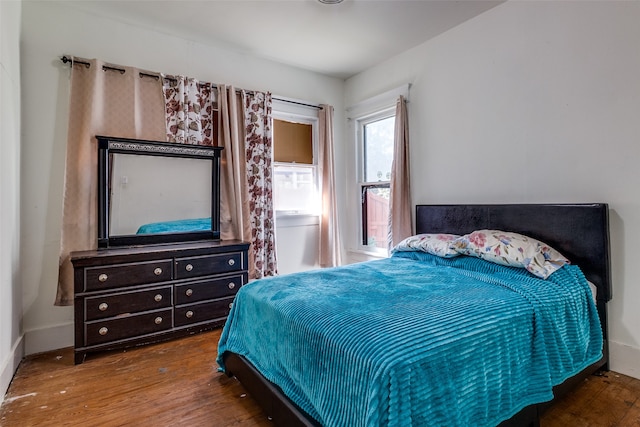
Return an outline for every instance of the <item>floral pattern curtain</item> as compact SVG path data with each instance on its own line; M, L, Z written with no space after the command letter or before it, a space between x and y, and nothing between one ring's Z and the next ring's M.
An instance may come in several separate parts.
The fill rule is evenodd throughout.
M195 79L182 76L163 76L163 89L165 98L167 142L201 145L216 145L219 139L224 147L222 165L221 208L225 238L245 239L251 243L248 268L250 278L254 279L277 274L277 266L275 244L275 216L272 193L272 153L273 149L272 122L272 102L270 93L241 91L242 107L235 109L235 89L222 86L216 90L215 85L199 82ZM218 94L220 98L220 128L218 124L216 109ZM217 138L213 137L216 131Z
M244 109L246 168L247 187L249 202L249 218L251 231L250 267L254 273L254 278L277 275L277 266L275 246L275 219L272 192L272 162L273 138L271 125L272 121L272 103L271 94L258 92L252 93L242 91Z
M163 76L163 87L166 109L166 126L167 142L210 146L214 145L214 122L216 118L215 104L217 90L209 83L204 83L192 78L181 76Z

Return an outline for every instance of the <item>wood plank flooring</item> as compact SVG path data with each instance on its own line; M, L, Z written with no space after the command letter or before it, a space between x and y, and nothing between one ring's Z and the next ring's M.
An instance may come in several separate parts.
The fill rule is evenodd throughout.
M0 427L42 426L210 426L223 427L238 426L255 427L272 426L271 422L237 381L216 371L215 356L220 329L174 341L127 350L89 355L84 364L74 366L71 348L28 357L21 364L0 408ZM593 426L640 427L640 380L610 372L606 376L592 377L572 393L549 409L542 420L542 427Z

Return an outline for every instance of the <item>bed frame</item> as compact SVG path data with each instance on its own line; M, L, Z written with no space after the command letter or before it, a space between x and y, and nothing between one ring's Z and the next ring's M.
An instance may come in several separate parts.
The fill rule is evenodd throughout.
M611 285L608 204L513 204L491 205L416 205L416 233L440 233L465 234L478 229L495 229L521 233L542 241L556 249L581 268L585 275L597 288L597 306L604 337L603 358L554 388L554 401L567 393L586 378L599 370L608 370L609 363L606 303L612 298ZM244 357L233 353L225 353L224 362L229 376L235 376L262 407L276 425L290 427L320 425L283 394L279 387L266 380ZM539 426L539 416L553 401L528 406L511 418L501 423L500 427Z

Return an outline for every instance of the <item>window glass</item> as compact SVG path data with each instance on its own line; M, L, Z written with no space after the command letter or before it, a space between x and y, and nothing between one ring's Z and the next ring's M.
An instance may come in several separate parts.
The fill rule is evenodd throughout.
M384 184L375 186L363 186L363 245L382 249L386 249L387 245L390 189L389 184Z
M390 181L390 179L393 156L394 140L394 130L395 116L391 116L383 119L368 123L364 125L363 149L364 153L364 182Z
M369 251L385 253L387 248L391 169L393 160L395 116L391 112L387 111L359 121L361 140L360 200L361 222L361 245Z
M274 187L273 192L275 209L281 213L288 214L313 213L317 212L319 202L319 198L316 191L315 176L315 166L311 165L281 164L274 165Z
M273 170L273 197L274 207L278 216L308 214L318 214L320 205L320 196L318 190L318 184L316 158L317 119L300 117L293 118L283 117L274 117L273 124L274 165Z

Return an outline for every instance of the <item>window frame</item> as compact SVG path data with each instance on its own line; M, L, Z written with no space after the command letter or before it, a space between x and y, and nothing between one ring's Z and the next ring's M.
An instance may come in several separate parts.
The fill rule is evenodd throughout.
M388 256L388 247L381 248L366 243L368 240L367 229L368 221L366 209L367 209L367 202L365 196L366 190L374 188L390 188L390 180L369 181L365 181L365 156L366 152L365 145L365 127L369 124L396 116L395 105L378 109L374 112L354 118L356 131L356 165L357 173L356 177L358 194L358 200L359 206L356 210L358 213L358 232L356 250L378 256Z
M275 101L272 106L272 119L308 125L311 125L312 132L312 164L297 164L294 162L273 162L274 175L276 167L281 166L291 166L302 165L309 167L313 170L313 183L318 199L317 205L314 209L302 211L280 210L274 205L274 210L276 215L276 219L282 220L293 219L303 217L312 217L319 218L321 207L321 183L319 175L318 161L319 149L319 119L317 115L317 109L313 108L313 112L307 107L295 108L295 106L287 108L277 109L278 105ZM275 145L275 134L273 142ZM297 111L291 111L292 109Z

